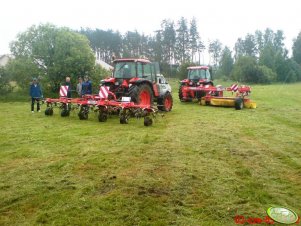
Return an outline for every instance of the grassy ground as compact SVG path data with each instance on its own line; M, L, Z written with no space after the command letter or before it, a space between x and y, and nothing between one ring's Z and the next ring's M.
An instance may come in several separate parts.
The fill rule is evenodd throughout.
M177 97L177 84L174 83L174 110L157 119L152 127L144 127L142 120L131 119L129 125L120 125L118 118L112 117L105 123L99 123L94 115L90 115L89 121L80 121L75 113L68 118L61 118L56 110L54 117L47 117L42 113L30 113L28 102L0 103L0 225L196 225L236 225L233 219L236 215L264 218L268 207L275 205L290 207L301 216L301 84L285 85L253 86L253 97L259 108L239 111L229 108L201 106L196 103L180 103Z

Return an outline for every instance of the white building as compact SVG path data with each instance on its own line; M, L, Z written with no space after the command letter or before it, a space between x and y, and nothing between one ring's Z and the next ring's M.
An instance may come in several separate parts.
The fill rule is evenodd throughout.
M0 67L2 67L6 65L9 61L9 60L13 59L13 55L7 54L3 54L5 55L0 55Z
M105 62L99 59L96 59L96 64L101 66L103 68L107 70L113 70L113 67Z

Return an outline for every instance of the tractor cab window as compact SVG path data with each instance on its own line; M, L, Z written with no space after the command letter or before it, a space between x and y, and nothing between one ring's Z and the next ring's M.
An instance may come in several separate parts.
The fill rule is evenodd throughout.
M209 80L211 80L211 76L209 70L206 70L206 78Z
M137 65L137 77L139 78L143 78L143 68L142 63L138 62Z
M211 79L209 70L204 69L201 69L197 70L190 70L188 74L189 75L189 79L195 80L204 79L209 79L209 80Z
M149 64L144 64L144 75L143 77L148 80L152 81L153 80L152 77L152 68L151 66L153 65Z
M135 64L134 62L119 62L115 64L115 68L114 75L115 78L126 78L124 79L136 77L136 73Z

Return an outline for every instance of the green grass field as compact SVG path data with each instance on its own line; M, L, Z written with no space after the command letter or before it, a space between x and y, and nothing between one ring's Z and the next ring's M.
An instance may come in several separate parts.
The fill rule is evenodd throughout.
M118 118L113 116L105 123L99 123L95 115L91 114L88 121L80 121L75 112L68 118L61 118L57 109L53 117L47 117L42 113L30 113L30 102L1 102L0 109L0 225L187 225L236 225L233 219L236 215L264 218L269 207L275 205L288 207L301 214L301 84L253 86L252 99L257 102L257 109L245 109L238 112L232 108L201 106L196 103L180 103L177 96L177 84L173 82L174 108L171 112L157 118L152 127L143 127L143 120L131 119L128 125L121 125Z

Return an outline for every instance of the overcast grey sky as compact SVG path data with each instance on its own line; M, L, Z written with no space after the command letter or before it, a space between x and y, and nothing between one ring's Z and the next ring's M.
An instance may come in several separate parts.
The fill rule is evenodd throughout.
M160 24L163 19L171 19L175 21L182 16L190 20L194 17L196 18L200 35L206 46L208 46L208 40L219 39L224 45L228 45L232 49L238 37L243 37L248 33L253 33L257 29L263 30L268 27L274 30L283 30L286 38L285 44L290 51L292 43L292 39L296 38L301 29L301 0L276 0L272 1L262 0L186 0L182 1L170 0L154 0L150 1L134 0L95 0L75 1L53 0L6 0L1 2L0 9L0 54L9 53L9 42L15 39L17 34L24 31L29 27L34 24L44 23L49 22L58 26L65 26L75 29L79 29L83 27L118 30L122 33L135 30L146 35L153 34L154 31L160 28Z

